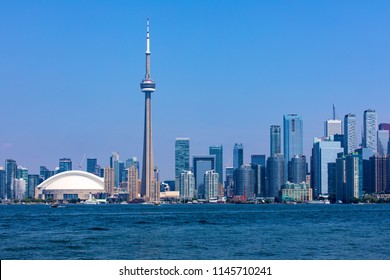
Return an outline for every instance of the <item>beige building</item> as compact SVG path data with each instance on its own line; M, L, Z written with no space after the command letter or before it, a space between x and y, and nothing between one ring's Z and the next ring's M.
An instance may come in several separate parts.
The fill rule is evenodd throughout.
M282 201L285 202L298 202L302 203L310 201L312 201L312 188L306 183L301 183L297 184L288 182L283 186L282 191Z
M52 198L54 200L62 200L79 199L84 200L88 199L90 194L94 194L104 192L104 184L103 179L93 174L84 171L72 170L73 171L68 171L57 174L44 181L36 187L36 191L35 198L46 199Z
M104 170L104 191L112 195L114 194L115 176L114 168L106 167Z

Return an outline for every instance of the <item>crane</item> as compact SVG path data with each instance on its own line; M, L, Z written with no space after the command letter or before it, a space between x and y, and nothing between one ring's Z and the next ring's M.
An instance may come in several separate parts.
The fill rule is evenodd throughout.
M79 170L83 169L82 168L82 166L86 156L86 154L84 154L82 159L81 162L80 161L78 168L79 166Z

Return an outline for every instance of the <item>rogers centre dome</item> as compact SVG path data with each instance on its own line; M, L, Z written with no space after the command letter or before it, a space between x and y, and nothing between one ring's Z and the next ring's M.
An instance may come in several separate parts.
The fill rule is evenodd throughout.
M36 198L41 198L43 199L52 198L55 200L82 199L88 199L90 192L91 194L104 192L104 179L93 174L83 171L72 170L60 173L53 176L44 181L39 185L37 186L36 193Z

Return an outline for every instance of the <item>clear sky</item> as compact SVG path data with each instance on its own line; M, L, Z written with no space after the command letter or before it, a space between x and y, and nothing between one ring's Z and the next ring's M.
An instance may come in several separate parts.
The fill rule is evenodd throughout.
M190 137L190 155L208 154L208 146L216 144L223 144L225 166L232 163L233 143L244 143L244 160L249 163L251 154L269 154L269 126L275 124L282 125L283 115L290 113L301 114L304 124L304 152L309 157L313 138L323 136L323 122L331 116L334 102L339 119L349 112L357 114L359 134L364 110L371 108L378 112L378 122L390 122L390 1L138 1L0 1L0 166L8 157L37 174L40 164L54 170L60 157L71 157L75 169L83 157L97 157L99 165L107 166L111 152L118 151L122 161L131 156L142 157L144 98L139 86L145 72L145 21L150 16L151 30L151 74L158 87L152 97L154 155L163 180L174 178L174 142L176 137Z

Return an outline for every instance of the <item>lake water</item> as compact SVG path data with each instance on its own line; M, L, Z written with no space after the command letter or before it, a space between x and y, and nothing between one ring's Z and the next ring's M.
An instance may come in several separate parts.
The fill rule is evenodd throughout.
M86 259L91 260L178 259L191 260L208 259L277 259L281 260L302 259L342 259L346 260L355 259L390 259L390 204L336 205L248 205L214 204L193 205L185 204L153 206L149 205L130 205L66 205L66 207L52 208L47 205L0 205L0 259L14 259L18 260L31 259Z

